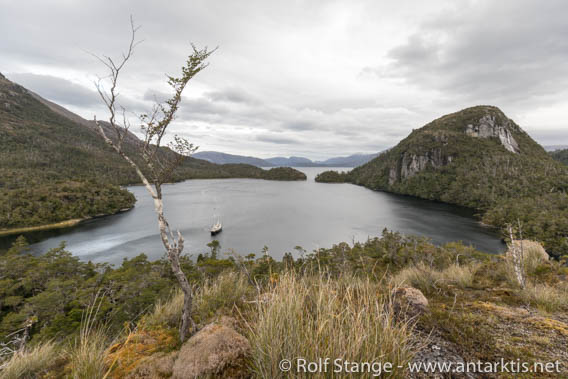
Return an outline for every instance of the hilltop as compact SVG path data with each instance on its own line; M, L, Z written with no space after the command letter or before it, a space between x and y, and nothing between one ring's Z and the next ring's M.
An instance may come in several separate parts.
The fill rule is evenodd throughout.
M135 201L134 196L118 186L138 183L139 179L131 167L114 153L96 132L94 123L79 116L0 76L0 230L50 224L108 214L112 214L132 207ZM172 176L172 181L201 178L229 178L233 177L288 180L305 180L305 175L297 170L274 172L266 171L251 165L241 164L219 165L190 157L185 159ZM125 149L138 163L142 159L138 152L138 146L142 142L130 132L125 141ZM163 159L175 159L176 153L164 147L161 152Z
M568 253L568 199L566 193L568 189L568 168L553 160L542 147L499 109L491 106L477 106L444 116L412 132L396 146L373 160L345 174L323 173L316 181L346 181L373 189L408 195L460 205L480 210L485 223L504 229L506 225L521 223L522 231L526 236L542 241L548 251L558 256Z

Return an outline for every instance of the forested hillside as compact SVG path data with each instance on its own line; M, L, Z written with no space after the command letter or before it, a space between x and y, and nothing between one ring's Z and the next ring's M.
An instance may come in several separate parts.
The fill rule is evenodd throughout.
M108 147L94 129L93 124L11 82L0 74L0 229L48 224L70 219L77 219L104 214L111 214L133 206L135 199L129 192L117 186L140 182L134 170ZM172 175L172 181L197 178L227 178L234 177L291 180L304 180L305 176L298 171L288 172L281 176L250 165L218 165L194 158L186 158L182 164ZM131 133L127 138L125 149L137 161L142 160L136 149L140 141ZM162 149L163 159L175 158L175 153L168 149Z
M568 149L564 149L562 150L558 150L550 152L551 157L556 160L567 165L568 165Z
M542 241L549 252L558 256L568 253L568 168L552 159L540 145L496 107L478 106L444 116L413 132L395 147L368 163L354 169L342 178L326 174L316 179L323 182L328 178L341 179L376 190L381 190L466 206L480 210L483 214L483 222L502 228L505 236L506 224L520 225L524 236Z

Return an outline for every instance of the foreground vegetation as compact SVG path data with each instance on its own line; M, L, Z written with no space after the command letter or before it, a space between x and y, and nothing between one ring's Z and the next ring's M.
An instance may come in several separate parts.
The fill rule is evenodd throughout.
M516 124L505 116L497 107L479 106L444 116L416 130L394 147L368 163L358 167L347 173L324 172L315 179L321 182L349 182L377 190L382 190L460 205L478 210L484 223L501 228L504 237L508 236L507 225L520 223L525 238L539 240L550 253L558 257L568 254L568 167L554 160ZM467 126L478 125L483 117L491 117L497 127L505 128L518 145L518 152L512 152L506 149L498 137L484 138L472 137L466 133Z
M354 360L371 360L375 358L404 365L415 358L428 341L443 346L450 346L465 360L497 361L501 359L531 361L564 361L568 339L568 291L566 266L527 250L524 267L528 280L526 288L520 288L513 275L510 260L503 256L483 254L458 242L435 247L427 239L402 235L384 230L382 236L352 245L344 243L308 253L297 246L296 260L288 252L281 261L274 261L269 254L239 256L230 252L222 256L218 244L210 244L211 251L192 261L186 257L182 261L183 271L197 290L192 316L200 329L222 316L231 316L237 320L234 326L250 342L251 350L247 365L238 368L243 375L257 377L286 377L276 366L282 358L299 357L314 358L327 355ZM20 239L11 250L0 255L0 342L19 352L4 355L2 378L57 377L120 378L142 373L161 359L178 354L180 344L177 334L184 299L166 261L149 262L143 255L124 261L120 267L82 262L61 247L41 256L27 255L25 241ZM399 286L412 286L421 290L429 300L429 311L415 319L398 321L392 309L392 291ZM19 351L17 344L26 334L30 337ZM407 373L397 370L391 376L405 378Z

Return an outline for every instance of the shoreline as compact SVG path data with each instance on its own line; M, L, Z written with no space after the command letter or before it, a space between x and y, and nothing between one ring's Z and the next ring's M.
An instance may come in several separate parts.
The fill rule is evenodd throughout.
M21 227L8 229L0 229L0 237L2 237L16 234L20 234L39 231L51 230L58 229L69 228L94 219L106 217L115 215L126 212L134 208L134 206L128 208L124 208L114 213L97 215L83 218L79 218L66 220L55 223L41 225L35 226Z

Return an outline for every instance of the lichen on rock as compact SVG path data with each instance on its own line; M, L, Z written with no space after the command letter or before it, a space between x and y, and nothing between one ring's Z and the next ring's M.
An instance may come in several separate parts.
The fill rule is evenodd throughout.
M246 363L246 358L250 352L251 348L249 341L235 330L236 321L225 318L223 320L209 324L188 340L182 347L173 368L173 378L180 379L202 377L239 378L247 376Z
M392 296L394 314L399 318L414 318L419 316L424 313L428 312L428 300L419 289L412 287L401 287L394 290Z

